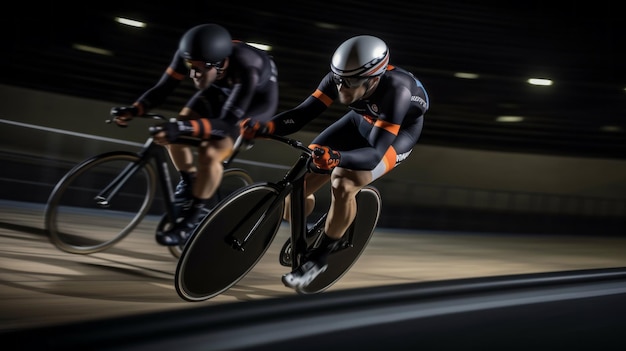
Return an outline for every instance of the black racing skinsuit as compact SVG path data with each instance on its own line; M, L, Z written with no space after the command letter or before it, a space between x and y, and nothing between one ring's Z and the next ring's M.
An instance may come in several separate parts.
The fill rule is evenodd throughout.
M277 69L271 57L263 51L239 41L233 41L233 50L229 58L229 64L224 77L216 81L209 87L194 94L188 101L186 106L201 116L210 120L212 137L223 137L228 135L235 139L239 133L238 123L241 119L249 117L264 121L268 120L275 114L278 104L278 92ZM177 51L168 67L155 86L146 91L136 102L142 107L142 113L160 105L171 94L184 78L188 76L189 70L183 57Z
M428 96L420 81L407 71L390 65L372 95L365 99L359 100L348 106L349 110L346 114L319 134L311 143L327 146L340 152L341 156L339 167L356 170L372 170L373 180L383 175L407 158L420 137L424 115L430 106ZM273 118L275 125L275 133L279 135L287 135L295 132L326 110L338 96L338 89L332 78L333 73L329 72L322 80L314 93L308 97L297 107L279 114Z

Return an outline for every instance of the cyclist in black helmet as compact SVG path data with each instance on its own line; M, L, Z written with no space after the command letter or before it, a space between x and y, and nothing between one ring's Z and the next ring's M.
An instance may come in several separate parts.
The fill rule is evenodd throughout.
M117 116L114 120L119 126L126 126L133 116L141 115L158 106L169 96L186 76L190 77L198 90L181 110L176 121L162 124L164 131L155 135L155 142L167 146L174 165L179 171L181 176L175 192L176 201L183 209L184 219L167 231L156 233L156 241L163 245L180 245L184 243L197 224L207 212L208 200L215 192L220 183L223 170L223 160L231 151L239 132L239 121L245 118L251 118L262 121L267 120L275 114L278 104L277 69L271 57L263 51L239 41L234 41L226 29L216 24L202 24L189 29L182 37L174 57L159 81L142 95L129 107L114 107L111 114ZM198 148L197 166L190 146L172 143L181 135L190 135L208 140Z
M246 139L251 139L261 132L282 135L294 133L323 112L337 99L350 110L315 138L309 148L325 150L321 156L314 156L315 172L308 174L306 179L307 213L312 212L314 204L312 194L327 182L331 180L331 203L325 227L325 234L319 246L307 254L300 267L282 277L283 284L297 290L305 287L327 268L327 257L354 220L357 210L355 196L363 187L392 170L408 157L419 138L422 130L424 115L429 107L429 98L421 82L412 73L389 64L390 53L386 43L379 38L368 35L360 35L349 39L342 43L333 54L329 73L325 75L315 91L295 108L279 114L266 123L243 120L240 134Z

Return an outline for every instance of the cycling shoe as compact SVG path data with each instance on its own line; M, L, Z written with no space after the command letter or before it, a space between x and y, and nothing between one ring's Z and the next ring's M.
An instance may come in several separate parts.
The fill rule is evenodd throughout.
M165 231L157 231L155 238L158 243L165 246L175 246L184 245L193 232L196 227L197 223L190 223L184 220L175 225L172 229Z
M319 262L314 260L310 260L305 262L299 267L293 271L287 274L283 275L281 280L285 286L298 290L304 289L318 276L326 270L328 266L327 263Z

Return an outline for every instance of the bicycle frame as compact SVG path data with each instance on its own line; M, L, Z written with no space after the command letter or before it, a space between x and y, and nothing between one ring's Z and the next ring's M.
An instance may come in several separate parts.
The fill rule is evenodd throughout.
M293 244L294 259L292 261L292 268L296 268L299 264L300 258L307 250L310 243L307 239L307 225L305 209L305 178L303 173L307 173L310 159L310 153L303 152L296 164L286 176L284 182L289 182L291 185L291 198L290 207L291 219L290 217L291 241Z
M141 170L145 164L153 161L156 169L159 188L164 196L164 204L168 222L173 223L176 219L176 206L174 198L173 182L169 162L169 157L167 149L155 143L154 138L150 137L144 144L142 148L138 153L140 157L140 161L130 165L125 169L104 189L97 195L95 199L99 205L106 207L109 201L125 183L129 179L137 172ZM190 138L180 138L180 144L197 145L198 140Z
M285 199L290 196L290 235L279 256L280 264L295 269L300 266L309 249L317 245L323 231L319 230L325 223L326 215L322 215L309 230L305 208L306 200L305 177L312 169L312 151L297 140L275 135L263 135L259 138L273 139L301 151L299 158L278 182L260 182L241 188L221 201L214 209L198 226L183 249L175 274L175 286L179 296L188 301L202 301L222 293L243 278L257 263L272 243L283 219ZM344 275L363 251L373 233L380 211L380 196L375 189L369 187L357 195L357 202L364 217L357 216L345 235L340 247L329 256L329 268L308 287L297 291L301 293L314 293L323 291ZM353 246L356 250L342 250Z
M173 182L169 165L169 156L167 149L155 143L153 137L150 137L144 144L142 148L138 153L140 157L140 162L130 165L113 180L95 199L99 205L106 207L110 200L125 183L129 179L147 163L153 160L156 167L157 177L160 189L164 197L164 203L167 219L170 224L176 222L176 215L177 211L174 197ZM202 140L192 137L182 136L177 139L176 143L192 146L199 146ZM143 118L165 119L157 114L147 114ZM224 161L225 168L236 155L235 151L228 159ZM154 126L150 128L151 133L156 133L159 129Z
M48 199L44 215L46 229L53 244L62 250L70 253L89 254L108 249L128 235L148 212L159 189L164 199L158 204L164 207L163 214L157 226L157 233L168 229L180 220L181 205L176 202L173 181L173 169L170 165L170 157L167 149L156 143L153 136L161 130L162 126L158 125L149 128L151 134L141 148L135 152L121 150L108 152L93 156L76 164L57 182ZM221 197L239 187L251 184L253 179L243 170L227 167L234 156L232 152L230 157L224 161L224 170L223 175L229 182L220 184L212 201L217 203ZM102 231L97 228L81 231L72 223L77 213L74 208L86 207L79 212L85 218L94 213L90 219L99 220L105 215L115 215L117 220L113 226ZM181 136L174 143L196 147L200 146L203 140L190 136ZM169 246L170 253L179 258L183 245ZM139 117L161 120L165 120L165 116L150 114Z

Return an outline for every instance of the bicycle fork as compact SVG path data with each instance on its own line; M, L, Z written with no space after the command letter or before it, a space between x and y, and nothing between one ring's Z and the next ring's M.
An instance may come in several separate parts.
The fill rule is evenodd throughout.
M142 159L138 162L134 162L125 167L125 169L116 176L114 180L105 187L99 194L94 197L94 199L99 206L104 207L109 207L111 201L119 191L131 177L143 167L146 162Z
M247 233L243 239L239 239L233 235L229 234L225 237L225 241L233 248L240 251L245 251L245 247L247 242L254 234L259 227L263 224L268 216L281 207L280 205L284 200L288 193L291 185L287 184L282 186L281 190L278 195L274 198L272 202L268 207L256 221L252 227ZM254 209L249 213L245 214L244 218L248 218L253 215ZM260 201L261 204L265 202L265 200ZM271 194L265 195L270 196Z

